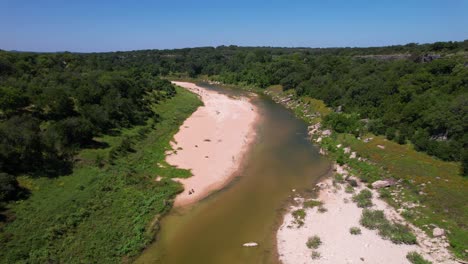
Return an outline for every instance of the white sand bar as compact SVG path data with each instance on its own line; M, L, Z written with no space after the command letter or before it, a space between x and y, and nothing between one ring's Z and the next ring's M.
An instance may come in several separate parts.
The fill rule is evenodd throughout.
M176 179L184 185L184 192L178 195L175 200L175 206L181 206L193 203L205 197L213 191L222 188L235 174L241 163L244 156L255 137L255 125L258 118L258 112L256 108L247 97L233 98L188 82L175 82L171 83L187 89L199 95L205 106L200 107L185 121L176 135L172 144L174 152L166 157L166 161L171 165L191 170L193 176L186 179Z
M291 206L288 213L284 216L283 223L277 233L277 242L280 261L284 264L318 263L325 264L369 263L374 264L411 264L405 257L408 252L415 251L433 263L456 264L447 248L448 244L445 237L437 238L430 238L421 230L409 224L418 241L417 245L394 244L389 240L384 240L376 230L370 230L360 225L359 221L362 211L352 200L352 194L344 192L344 185L334 187L330 178L322 182L324 187L320 190L318 199L322 202L327 211L322 213L318 212L317 207L310 209L305 209L306 215L303 226L299 227L294 222L294 218L291 213L295 210L302 208L302 204ZM400 223L405 223L404 219L391 207L382 200L378 199L378 193L372 190L374 196L372 209L383 210L387 218ZM313 260L311 256L312 250L305 246L308 238L315 235L319 236L323 243L315 250L321 256ZM358 235L351 235L349 229L352 227L360 227L362 234ZM356 188L356 192L365 188L361 183L361 188ZM302 198L295 198L301 201Z

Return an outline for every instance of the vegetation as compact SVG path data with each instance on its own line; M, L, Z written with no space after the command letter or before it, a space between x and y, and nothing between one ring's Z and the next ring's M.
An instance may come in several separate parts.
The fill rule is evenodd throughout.
M322 243L322 242L319 236L315 235L313 236L308 238L307 242L306 244L308 248L313 249L317 249Z
M354 190L353 186L349 185L346 185L345 190L346 193L354 193L355 190Z
M391 223L385 216L382 210L374 210L364 209L360 221L361 225L369 229L374 230L378 230L380 235L384 238L392 241L393 243L398 244L404 243L405 244L416 244L416 237L411 232L409 228L403 225L396 223Z
M350 230L350 234L355 235L360 235L361 233L361 229L358 227L351 227Z
M352 199L353 199L353 201L357 203L357 206L363 208L367 207L371 207L373 205L372 200L372 193L370 190L366 189L359 191L359 194L354 195Z
M152 236L146 233L151 215L165 212L170 206L170 198L179 191L178 185L168 181L145 185L157 173L166 176L188 176L189 172L153 165L164 159L162 150L180 120L194 109L196 100L160 78L166 76L185 78L199 77L252 88L278 90L302 103L294 112L308 122L321 121L336 132L321 143L341 164L347 163L364 183L390 176L402 181L401 202L393 202L390 193L379 194L397 207L404 202L424 203L410 219L421 228L434 224L447 228L451 246L459 257L466 259L467 231L466 189L468 173L467 128L468 68L466 64L468 41L418 45L414 44L376 48L338 48L334 49L213 47L162 51L154 50L84 54L60 53L20 53L0 51L0 206L3 210L0 225L0 239L5 248L0 254L0 260L7 262L66 262L74 251L84 261L92 262L91 255L96 253L104 262L113 262L123 256L133 256ZM349 146L371 162L357 162L335 148L338 143ZM306 116L304 109L313 109L314 116ZM374 137L369 143L363 143L361 138ZM98 253L96 248L101 246L105 249ZM119 235L111 232L122 229ZM385 146L385 150L379 149L377 145ZM394 232L404 228L396 226Z
M120 63L135 63L152 59L154 71L164 75L169 73L187 77L208 76L212 79L225 83L265 88L271 85L281 85L286 90L293 90L297 96L308 96L322 100L329 106L342 111L328 117L326 122L340 132L359 133L365 129L400 143L411 141L417 149L438 157L443 160L458 161L463 160L463 151L466 147L466 107L468 70L465 66L464 56L468 49L468 41L461 42L441 42L422 45L413 44L378 48L296 49L274 48L245 48L233 46L226 47L186 49L167 51L145 51L135 52L129 57L126 53L116 54L126 57L116 61Z
M324 206L319 206L317 210L319 213L324 213L328 211Z
M322 206L323 202L316 200L308 200L303 203L303 207L306 208L313 208L318 206Z
M411 205L411 216L407 215L409 221L423 230L430 235L432 231L431 226L435 225L446 229L452 252L458 257L463 259L467 258L468 233L465 224L468 220L467 199L465 194L468 189L468 181L464 178L459 176L460 165L453 162L447 162L417 151L408 143L404 145L388 140L382 136L376 136L370 133L358 137L350 134L333 132L330 137L323 137L319 144L331 158L336 160L341 159L347 166L351 174L359 177L362 182L371 183L377 180L392 178L398 182L395 186L379 190L379 196L397 209L408 209L407 205ZM311 125L321 122L322 118L330 113L330 109L324 106L322 101L304 97L294 97L288 107L299 117ZM280 87L275 86L267 89L267 94L280 101L291 95L291 91L282 91ZM358 154L359 158L350 158L350 154L345 154L343 148L338 148L337 145L349 147ZM385 147L382 150L379 146Z
M156 215L164 214L171 206L172 197L182 190L180 184L168 180L154 181L155 175L187 177L191 173L166 166L162 168L154 168L158 162L164 162L164 151L169 148L169 141L182 122L199 104L197 97L185 91L177 90L169 81L161 79L142 65L138 67L126 65L118 65L111 60L101 59L99 55L60 53L49 54L0 52L0 243L2 247L0 263L29 263L92 262L114 263L138 254L153 238L158 222L151 223Z
M432 262L425 260L421 255L416 252L412 251L414 252L409 252L406 256L407 259L413 264L432 264Z
M313 260L318 259L322 256L321 255L318 251L313 250L311 253L311 257Z
M305 220L306 212L302 209L298 209L292 212L292 216L293 216L295 220L294 221L297 226L300 227L304 225L304 218Z

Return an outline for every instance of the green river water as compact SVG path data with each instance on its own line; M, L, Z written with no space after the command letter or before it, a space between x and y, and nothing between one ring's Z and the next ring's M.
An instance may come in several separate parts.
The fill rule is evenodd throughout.
M136 263L160 263L175 264L196 263L204 264L273 263L278 263L275 243L276 231L280 224L285 208L295 194L301 193L305 195L312 194L312 187L328 169L328 163L320 157L317 150L307 138L307 128L305 123L297 118L287 109L264 96L260 96L252 101L258 107L261 118L257 126L257 138L243 162L242 168L237 172L237 177L226 187L194 205L186 208L175 208L161 220L161 228L153 244L148 247L136 261ZM229 95L235 95L243 92L203 85ZM257 242L260 246L249 248L241 246L247 242Z

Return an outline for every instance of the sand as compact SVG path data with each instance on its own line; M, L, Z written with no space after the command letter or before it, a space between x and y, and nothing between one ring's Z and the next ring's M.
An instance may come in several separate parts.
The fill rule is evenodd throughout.
M290 212L302 207L302 198L296 198L296 205L291 206L288 213L284 216L283 223L277 233L277 242L280 261L285 264L314 263L331 263L335 264L346 263L380 263L391 264L410 263L406 258L406 254L411 251L415 251L434 263L456 263L447 249L448 244L445 238L430 238L421 230L411 225L409 226L417 237L418 245L393 244L390 240L385 240L381 238L376 230L370 230L360 226L359 221L362 211L352 200L352 195L344 191L344 184L333 185L331 179L327 179L319 184L322 188L319 193L318 199L323 202L327 212L321 213L316 208L306 209L306 214L304 225L298 228L294 223L294 218ZM388 219L405 224L404 219L391 207L378 197L378 193L372 189L374 206L370 209L383 210ZM311 259L311 251L306 245L307 238L316 234L322 239L322 244L316 251L320 253L321 257L317 259ZM348 231L352 227L360 227L362 235L353 235ZM356 192L366 187L362 183ZM343 170L342 167L336 170Z
M177 167L191 170L193 176L185 179L176 179L184 185L184 191L175 198L174 206L183 206L191 204L204 198L214 191L223 187L234 177L242 162L244 156L255 138L255 125L258 119L258 110L247 97L233 98L188 82L173 82L174 84L187 89L199 95L204 104L195 111L183 124L171 144L174 151L166 156L166 160L169 164Z

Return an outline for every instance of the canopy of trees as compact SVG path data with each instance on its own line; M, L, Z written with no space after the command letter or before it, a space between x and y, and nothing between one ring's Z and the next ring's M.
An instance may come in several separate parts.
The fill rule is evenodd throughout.
M125 67L114 69L111 62L105 63L93 59L95 55L83 55L66 53L56 54L12 53L0 51L0 179L3 183L0 197L3 201L13 196L12 191L17 185L12 180L12 176L23 173L52 176L69 172L74 154L79 149L93 144L93 137L117 128L139 124L154 116L149 106L175 94L175 89L169 81L160 79L142 68Z
M175 89L169 82L158 78L175 73L195 77L203 74L226 83L258 86L264 88L270 85L280 84L286 89L294 89L298 96L305 95L324 100L330 107L340 107L346 116L327 120L331 124L339 125L341 130L354 133L359 119L368 119L371 131L402 143L410 140L417 149L446 160L466 162L468 142L468 65L466 55L468 51L468 41L460 42L442 42L420 45L412 43L406 45L375 48L331 48L327 49L248 47L226 46L171 50L148 50L123 52L79 54L69 53L19 53L0 51L0 172L15 175L26 173L50 175L64 173L69 170L72 158L77 149L93 143L93 137L116 128L131 126L143 122L152 116L149 104L174 95Z
M159 51L153 50L105 54L99 55L113 60L118 65L131 64L136 66L143 61L149 64L154 74L166 75L173 73L183 73L191 77L204 75L225 83L256 86L263 88L280 83L286 89L294 89L297 95L309 96L324 100L329 107L339 107L347 114L368 120L371 131L401 143L412 142L417 149L444 160L453 161L465 160L462 152L468 148L468 58L468 40L461 42L439 42L421 45L411 43L406 45L372 48L331 48L325 49L291 48L247 47L228 46Z

